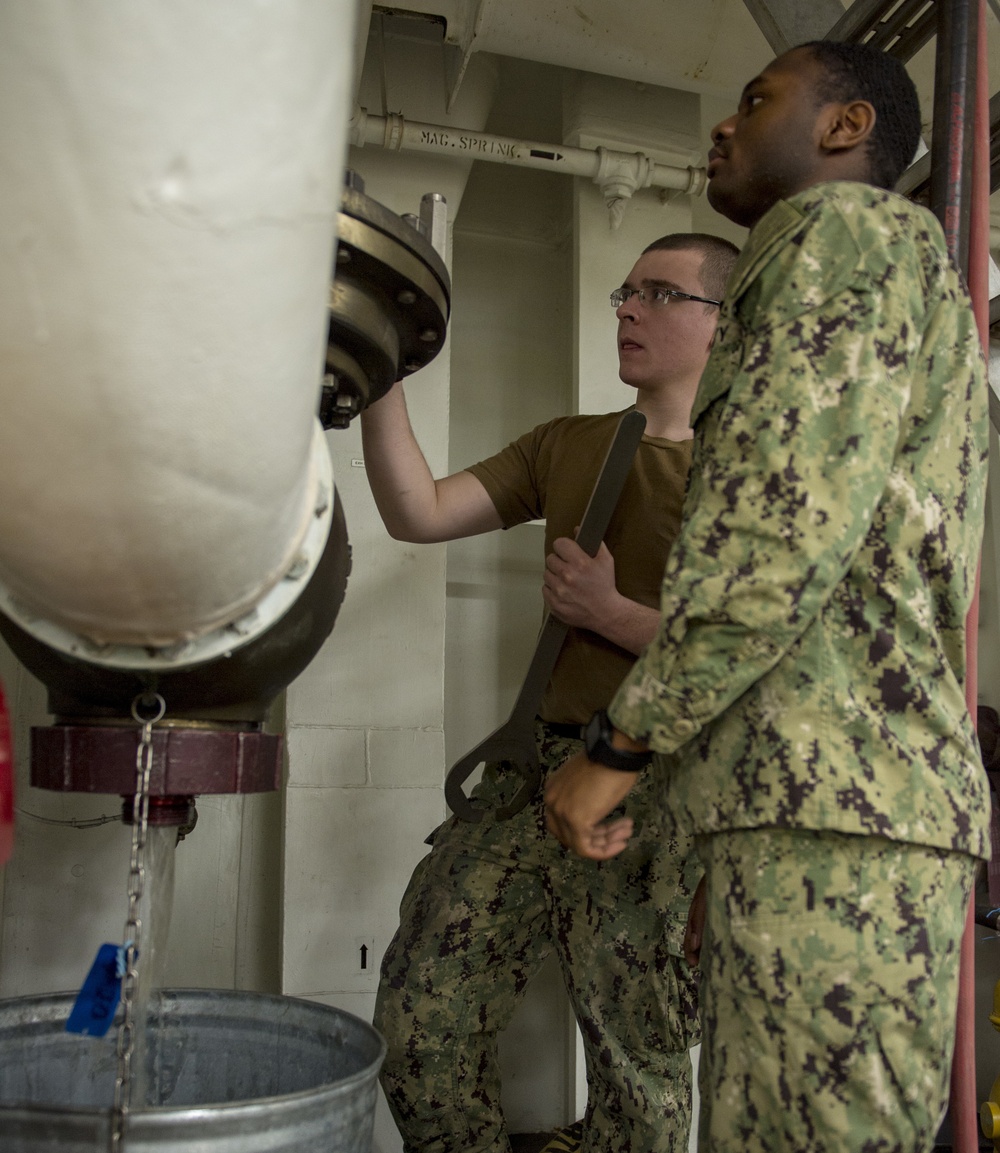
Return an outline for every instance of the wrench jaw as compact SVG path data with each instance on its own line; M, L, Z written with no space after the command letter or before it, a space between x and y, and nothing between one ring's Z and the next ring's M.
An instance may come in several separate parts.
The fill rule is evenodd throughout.
M496 809L494 815L497 820L507 820L521 811L535 794L541 783L541 768L534 739L533 726L524 734L508 732L513 722L508 721L453 765L446 778L444 789L446 801L457 817L471 823L479 823L488 809L464 793L462 786L477 767L491 761L503 761L516 770L522 779L522 784L510 802Z
M480 823L486 809L479 805L465 794L462 787L475 768L484 762L478 753L478 749L474 749L453 766L446 777L444 788L446 802L454 814L462 820L471 823Z

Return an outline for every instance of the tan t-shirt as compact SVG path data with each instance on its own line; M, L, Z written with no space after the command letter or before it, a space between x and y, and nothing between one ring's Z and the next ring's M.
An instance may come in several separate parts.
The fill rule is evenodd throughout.
M506 528L538 518L546 520L546 554L557 537L573 537L584 513L601 466L622 413L563 417L540 425L492 457L467 469L484 485ZM658 607L665 560L679 527L692 441L676 442L644 436L604 540L615 560L616 586L623 596L651 607ZM596 709L606 707L636 656L589 630L571 627L539 711L544 720L585 724Z

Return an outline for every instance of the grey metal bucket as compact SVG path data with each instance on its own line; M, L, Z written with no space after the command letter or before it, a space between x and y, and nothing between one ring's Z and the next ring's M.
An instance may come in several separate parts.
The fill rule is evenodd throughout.
M372 1026L341 1010L296 998L214 990L162 990L152 998L146 1035L150 1107L129 1112L124 1153L311 1153L367 1153L371 1145L378 1073L386 1046ZM101 1039L66 1033L64 1027L74 998L70 993L0 1001L0 1149L7 1153L101 1153L109 1148L116 1063L116 1031Z

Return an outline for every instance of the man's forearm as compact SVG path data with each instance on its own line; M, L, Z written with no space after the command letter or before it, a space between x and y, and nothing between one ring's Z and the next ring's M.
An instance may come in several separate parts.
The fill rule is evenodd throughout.
M384 397L361 413L362 440L367 476L381 518L393 539L415 543L432 543L450 540L502 527L502 521L484 487L470 472L461 471L435 481L412 429L401 383L397 382Z
M588 556L573 539L563 537L556 539L546 561L546 571L543 578L543 596L547 608L562 621L574 627L587 629L637 656L656 634L659 622L659 609L635 601L617 592L614 560L606 545L602 543L596 555Z
M638 655L653 638L656 634L660 617L659 610L622 597L614 612L604 619L599 626L592 629L612 642L632 653Z
M380 400L361 413L362 442L368 481L380 515L390 535L399 540L418 541L420 523L428 518L436 498L434 480L413 432L406 405L402 384L397 382Z

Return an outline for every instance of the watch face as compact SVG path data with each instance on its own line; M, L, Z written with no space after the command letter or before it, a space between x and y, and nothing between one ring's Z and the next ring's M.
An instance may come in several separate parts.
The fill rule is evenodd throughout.
M610 722L605 711L601 710L593 715L584 732L585 750L587 757L596 763L622 771L639 772L651 761L651 753L615 749L610 740Z
M606 746L603 729L604 714L599 711L592 716L584 731L585 750L588 756L594 759L591 755L595 750L602 746Z

